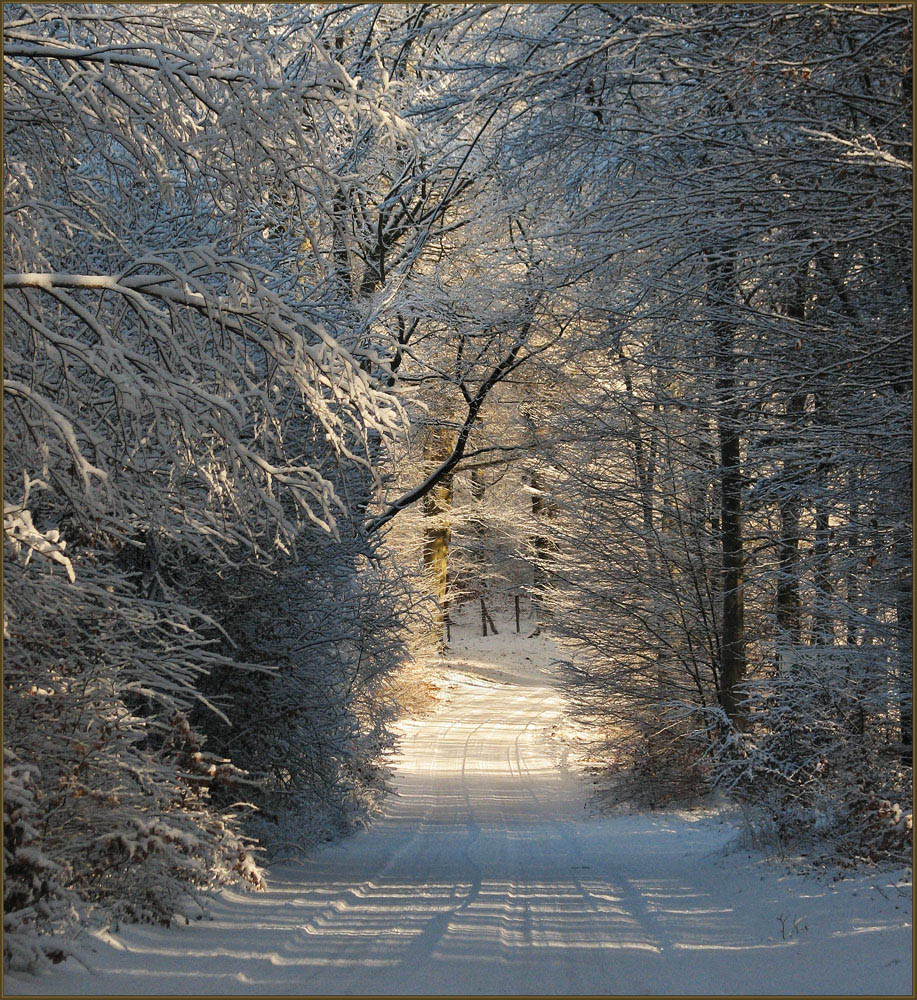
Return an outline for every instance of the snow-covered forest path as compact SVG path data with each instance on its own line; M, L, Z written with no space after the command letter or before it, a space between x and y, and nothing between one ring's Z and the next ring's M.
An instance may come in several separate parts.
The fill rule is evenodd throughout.
M716 818L671 813L593 819L584 808L589 786L564 763L563 745L550 734L564 708L550 664L554 651L545 639L501 636L456 642L442 680L441 700L432 714L405 722L392 794L381 817L366 831L320 850L310 861L273 870L266 894L227 891L216 902L213 921L167 929L135 926L100 942L92 973L71 962L43 978L7 977L6 992L189 994L427 994L450 993L520 994L801 993L910 993L910 906L904 888L874 874L839 882L790 875L756 856L722 850L736 830Z

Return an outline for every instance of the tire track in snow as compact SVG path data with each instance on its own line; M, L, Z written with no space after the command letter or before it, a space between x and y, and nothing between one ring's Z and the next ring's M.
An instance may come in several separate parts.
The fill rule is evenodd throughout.
M347 920L348 915L379 895L385 889L384 880L411 852L429 831L431 813L436 809L431 802L423 815L416 819L409 834L399 841L395 839L387 855L369 875L363 875L360 883L342 890L338 895L326 902L323 910L310 916L300 928L305 935L330 940L334 937L334 923ZM455 718L436 730L434 737L434 749L430 755L428 773L432 780L438 748L452 730L464 724L462 718ZM337 954L352 946L346 935L338 935ZM393 817L382 816L377 832L383 832L386 823L393 824L399 822ZM340 845L333 845L325 850L333 851Z

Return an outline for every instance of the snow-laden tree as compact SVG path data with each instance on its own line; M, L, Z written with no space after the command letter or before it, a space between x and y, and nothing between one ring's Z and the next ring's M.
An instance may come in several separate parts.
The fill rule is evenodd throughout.
M463 457L490 391L540 348L530 338L536 306L530 259L500 241L513 213L502 212L496 108L481 114L461 75L470 30L488 11L462 7L277 5L270 8L47 5L5 10L7 164L6 311L7 734L16 768L41 755L45 802L78 827L44 845L76 898L102 898L110 909L167 919L182 884L204 884L230 867L259 880L233 814L242 799L259 807L247 828L267 847L299 846L348 820L378 789L377 759L388 743L386 673L404 658L415 581L379 547L392 518L430 496ZM448 447L416 478L398 482L376 505L386 447L406 412L397 397L406 398L414 420L430 421ZM172 832L138 840L167 814Z
M32 961L42 949L16 930L66 914L48 895L103 902L108 911L163 920L182 908L181 893L231 872L261 880L239 828L237 805L264 789L275 737L263 731L245 751L248 779L227 760L233 746L215 731L260 698L267 719L294 703L315 743L299 753L321 755L329 740L341 761L356 746L356 766L373 755L356 744L379 729L364 686L398 660L397 632L366 637L378 581L369 544L358 541L375 481L374 453L401 422L401 409L372 367L366 341L347 307L313 294L302 257L309 219L323 206L322 159L351 140L355 120L374 122L378 138L410 132L313 40L285 41L271 17L223 7L11 6L4 9L5 69L5 733L14 772L34 791L9 800L10 827L28 832L8 839L7 943L14 962ZM239 605L280 587L287 602L320 625L318 649L290 653L304 619L278 613L274 637L241 645ZM343 565L326 583L307 570L320 550ZM333 676L325 700L313 705L302 693ZM350 593L357 624L332 627ZM283 780L303 783L301 757L290 757Z
M910 757L910 478L910 237L911 161L909 49L910 12L905 8L597 7L527 10L507 33L504 79L515 84L517 157L567 204L569 224L552 232L569 266L563 297L576 303L582 350L570 369L582 377L564 404L552 487L564 515L554 529L562 548L553 564L556 626L582 649L581 689L609 720L642 718L658 761L686 753L683 738L695 733L703 751L710 731L689 721L711 717L741 732L745 753L772 725L758 703L776 666L805 678L812 656L853 708L840 730L855 746L868 781L909 794L894 772L897 756ZM757 694L746 702L747 682L754 677ZM857 647L842 658L832 650L838 645ZM828 795L844 798L840 780Z
M424 123L414 142L397 145L380 158L362 134L355 137L350 169L358 163L378 179L356 191L349 178L327 196L334 236L330 250L337 280L360 320L380 370L397 389L411 417L412 433L397 463L382 508L368 521L371 533L388 532L395 518L418 519L419 538L412 530L393 529L404 567L421 568L421 588L437 600L437 632L441 633L450 580L449 536L458 513L453 506L456 473L481 450L492 396L538 354L554 334L538 292L542 286L538 263L514 234L526 193L509 191L503 171L502 132L513 108L500 98L486 99L486 84L467 65L490 34L494 11L463 5L374 5L313 11L308 22L351 73L387 93L404 121Z

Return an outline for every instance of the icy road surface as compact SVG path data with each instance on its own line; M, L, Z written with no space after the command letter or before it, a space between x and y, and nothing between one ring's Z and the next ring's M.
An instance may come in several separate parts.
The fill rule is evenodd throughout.
M5 993L186 994L750 994L911 993L910 885L875 873L839 882L792 875L752 854L722 851L736 830L715 818L664 814L591 819L584 808L589 784L565 767L560 742L549 735L564 708L549 665L553 649L543 640L502 636L457 643L435 713L404 725L394 794L370 829L317 852L310 861L275 869L265 894L225 891L215 905L213 921L172 928L130 927L99 939L91 973L71 961L42 977L8 976Z

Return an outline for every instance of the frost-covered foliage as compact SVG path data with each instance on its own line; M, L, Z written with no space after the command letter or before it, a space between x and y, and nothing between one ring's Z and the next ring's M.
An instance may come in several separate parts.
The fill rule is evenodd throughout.
M575 348L561 362L571 388L556 391L542 480L557 509L550 531L557 548L543 558L554 631L571 640L573 690L583 712L604 727L608 759L657 785L641 798L659 802L659 785L692 791L709 773L710 713L718 708L774 767L798 727L837 752L866 732L863 781L907 811L911 746L911 139L910 12L901 7L656 6L527 11L509 46L528 55L525 77L508 67L520 88L537 79L519 103L517 146L536 171L547 146L567 165L561 189L574 223L554 234L567 250L571 278L563 296L577 301ZM779 664L808 663L819 662L811 687L784 687ZM818 708L816 674L835 700L854 706L837 717ZM761 680L771 711L745 700L743 685ZM842 802L841 779L824 795Z
M166 921L194 904L198 891L223 878L262 879L239 815L291 785L318 812L362 791L384 737L372 693L374 677L399 661L399 599L362 534L383 441L401 425L401 408L377 375L352 307L311 281L320 251L333 258L332 237L322 243L309 225L324 210L329 157L341 169L356 136L370 144L408 135L378 95L360 86L308 32L288 41L269 15L219 6L5 6L5 436L5 741L12 755L7 807L7 952L17 966L59 954L56 939L75 906L80 912ZM271 633L259 631L258 610L238 611L249 600L270 601ZM218 720L237 722L227 736Z
M42 823L40 772L35 764L21 764L12 751L4 749L3 795L4 799L4 963L20 969L43 969L51 962L63 960L70 952L64 933L72 924L74 895L62 883L62 868L45 853ZM38 934L39 923L44 933Z
M749 728L739 732L720 719L713 754L717 784L746 806L749 831L768 848L781 850L801 844L823 852L828 844L834 854L852 860L908 862L913 848L911 777L896 751L895 697L887 682L887 649L842 648L797 650L774 677L751 680L747 686Z
M384 771L379 760L392 746L387 726L394 708L385 697L386 676L407 658L406 618L410 603L408 590L365 541L351 535L340 542L315 537L303 546L300 557L282 571L241 584L225 623L242 656L270 672L244 673L223 667L214 671L203 686L208 698L225 716L227 723L205 710L199 712L211 746L217 747L258 781L248 794L257 809L246 825L272 857L297 851L363 823L384 789Z
M903 7L500 5L4 5L4 389L5 735L10 754L8 958L19 965L61 955L59 937L77 911L166 920L219 878L261 879L253 840L280 852L349 825L378 795L390 700L385 677L422 639L414 592L445 601L462 562L449 559L450 537L473 553L465 574L496 581L522 549L543 587L541 612L576 646L577 696L655 777L680 745L699 761L711 747L705 724L717 705L740 736L739 759L793 771L784 722L816 693L790 683L774 663L805 664L810 650L856 650L870 680L859 682L829 654L817 660L832 694L854 699L841 727L812 701L813 734L833 746L851 724L882 761L905 759L911 745L910 200L909 14ZM901 781L870 779L878 802L904 803ZM515 502L510 529L498 527L501 496ZM383 474L396 435L408 455ZM805 808L839 801L833 785ZM764 683L743 709L743 682ZM401 534L388 526L413 507Z

